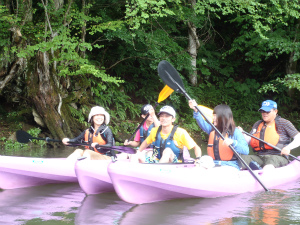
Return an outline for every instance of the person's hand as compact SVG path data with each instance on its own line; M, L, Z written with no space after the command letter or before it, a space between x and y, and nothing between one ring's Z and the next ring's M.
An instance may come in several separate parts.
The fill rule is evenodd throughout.
M237 128L242 132L243 132L243 128L239 126Z
M69 143L67 143L71 140L68 138L64 138L63 137L62 142L64 145L69 145Z
M98 146L98 144L99 143L95 142L91 144L91 147L95 148L97 144Z
M194 108L198 105L197 104L195 100L189 100L189 107L195 111L196 111L196 108Z
M155 112L152 106L151 107L148 112L150 116L153 116L151 117L155 116Z
M201 158L197 159L194 161L194 165L197 167L201 166L200 165L200 159Z
M233 140L229 138L225 138L223 142L223 144L225 144L227 146L231 145L233 142Z
M128 142L127 138L124 142L125 147L126 145L130 145L130 143L131 141Z
M287 155L288 156L289 155L291 150L289 148L285 147L281 150L281 155Z

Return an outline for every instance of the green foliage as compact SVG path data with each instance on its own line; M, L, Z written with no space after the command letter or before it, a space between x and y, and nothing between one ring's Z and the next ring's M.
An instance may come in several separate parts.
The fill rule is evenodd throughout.
M41 129L39 128L33 128L27 131L30 135L34 137L39 137L37 136L41 133ZM32 140L33 143L38 145L40 146L44 146L46 145L46 141L42 140L34 140L36 139Z
M126 1L126 19L128 19L128 23L131 27L133 29L139 29L142 24L146 24L149 20L150 18L155 20L156 19L169 16L170 15L175 15L174 11L167 6L167 3L170 2L176 4L180 3L182 1L178 0L166 0L168 1L162 0L157 1L155 0L134 0L130 1Z
M95 95L94 99L96 104L102 106L107 109L110 114L111 118L111 126L113 133L117 134L116 133L122 130L130 130L136 125L131 125L127 124L127 120L129 117L134 118L139 116L140 110L141 105L136 105L132 103L129 96L124 94L123 90L118 88L114 85L110 85L106 91L102 91L98 90L96 92L93 88L93 92Z
M88 126L88 121L87 123L86 115L88 114L88 110L84 108L85 109L76 109L73 107L69 105L69 108L72 115L72 118L82 124L86 127Z
M286 75L286 62L296 62L300 59L299 32L300 1L292 0L272 1L239 0L235 1L223 0L210 0L198 1L191 7L190 1L172 0L136 0L123 2L115 0L98 0L83 7L81 1L73 1L69 8L66 0L63 7L57 10L53 1L48 1L47 12L49 23L45 19L45 10L43 4L39 2L33 4L33 21L23 20L27 12L25 2L19 1L19 10L9 12L4 6L0 6L0 57L4 73L12 65L16 56L27 58L28 67L26 73L30 73L36 62L38 51L45 52L49 55L51 72L59 77L54 76L54 82L71 100L66 103L74 102L79 104L79 111L70 107L72 116L80 123L86 124L86 117L89 106L96 103L108 109L112 118L112 127L116 133L123 129L127 132L133 131L137 124L128 120L137 118L142 104L156 102L159 93L164 85L157 75L157 65L162 60L169 60L180 73L187 91L200 104L213 108L222 102L231 106L237 123L245 126L260 118L257 109L263 99L269 97L287 106L294 102L299 102L298 98L287 97L288 89L299 89L299 66L295 68L295 75ZM187 52L188 44L188 21L195 25L200 44L197 56L197 68L199 84L195 87L190 86L188 78L192 71L190 56ZM181 95L174 93L160 105L169 104L175 107L179 115L178 122L191 131L200 132L192 118L185 98ZM21 46L11 42L11 31L16 25L20 26L23 42ZM5 118L10 121L17 121L15 126L21 126L20 121L15 118L22 118L22 114L12 112ZM26 83L24 72L14 76ZM26 84L22 89L26 90ZM26 98L26 92L22 97Z

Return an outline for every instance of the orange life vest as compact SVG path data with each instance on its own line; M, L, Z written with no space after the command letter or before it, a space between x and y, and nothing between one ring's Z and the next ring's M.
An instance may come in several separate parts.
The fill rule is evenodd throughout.
M224 141L219 136L215 134L215 131L212 131L209 136L208 144L207 148L207 152L209 156L211 156L214 160L218 160L227 161L236 160L236 157L230 147L223 144ZM225 138L229 137L228 136L228 134L226 134Z
M271 144L275 146L278 144L280 137L276 130L276 126L275 119L271 124L271 125L266 126L264 122L262 121L258 126L256 131L257 132L252 135L263 140L266 142ZM253 150L257 152L260 151L264 151L273 149L273 148L263 143L256 139L252 138L251 137L250 145L253 149Z
M93 133L90 132L90 129L87 129L85 133L85 141L89 143L90 144L95 143L93 142L97 142L100 145L105 145L106 143L106 142L102 137L100 132L99 131L97 135L96 136L96 131ZM104 153L100 153L95 147L94 150L94 151L99 153L102 154ZM87 146L85 147L89 149L89 147Z

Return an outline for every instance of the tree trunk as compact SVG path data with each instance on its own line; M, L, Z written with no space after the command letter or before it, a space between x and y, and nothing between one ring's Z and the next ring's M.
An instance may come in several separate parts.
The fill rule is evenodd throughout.
M286 67L286 74L293 74L297 73L297 61L294 60L295 51L294 51L290 53L288 61ZM290 88L292 89L288 89L288 93L289 97L294 98L292 97L297 97L298 99L298 96L295 96L296 92L296 88ZM296 30L294 40L294 42L298 42L298 32L300 24L300 19L298 19L298 22L296 26ZM296 104L295 107L297 107Z
M31 74L29 74L28 84L30 96L33 102L38 113L41 117L54 138L58 138L61 139L67 136L72 137L73 135L70 128L71 125L76 128L76 125L72 124L72 120L70 110L66 106L62 106L62 99L60 95L59 88L56 86L54 76L58 76L50 70L49 61L49 54L46 52L41 52L39 51L36 56L36 64L35 68Z
M192 86L196 86L198 82L197 81L197 71L196 66L197 54L197 50L200 46L200 43L196 32L196 28L194 24L193 23L189 21L187 24L188 24L188 35L189 39L188 46L188 53L190 54L191 58L191 63L193 70L192 74L190 74L189 79L192 85ZM189 0L190 5L191 3L191 5L192 10L195 4L196 4L196 0Z

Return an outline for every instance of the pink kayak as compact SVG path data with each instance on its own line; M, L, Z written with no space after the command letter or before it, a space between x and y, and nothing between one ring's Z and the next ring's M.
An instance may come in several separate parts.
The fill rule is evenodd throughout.
M53 183L60 183L77 182L77 178L75 174L74 168L75 162L74 160L67 160L64 158L37 158L27 157L5 156L0 156L0 189L11 189L20 188L43 185Z
M107 168L111 160L88 160L83 158L83 159L77 161L75 165L75 172L78 179L79 184L81 188L85 193L89 195L105 193L106 192L114 192L114 188L112 184L111 180L107 171ZM127 154L118 154L116 159L120 160L129 161L127 158Z
M248 192L263 191L263 188L247 170L241 171L229 166L216 167L207 169L190 164L137 164L131 165L127 162L118 161L109 164L108 169L109 174L116 192L121 199L127 202L135 204L140 204L173 199L186 198L211 198L234 195ZM272 188L290 182L297 180L300 176L300 161L294 160L287 166L266 171L253 171L267 188Z
M85 193L89 195L94 194L99 194L107 192L113 192L115 191L111 180L107 171L108 164L112 161L108 160L89 160L83 159L77 161L75 165L75 172L80 186ZM127 158L127 154L117 154L117 161L122 161L131 162ZM186 160L191 160L188 150L184 150L184 156ZM146 149L145 151L153 150L151 149ZM134 161L138 162L136 157ZM137 163L132 163L133 166Z
M75 172L78 179L79 184L81 188L85 193L89 195L92 194L98 194L106 192L113 192L114 190L112 183L107 171L108 164L112 161L108 160L90 160L85 159L81 160L78 160L75 165Z

